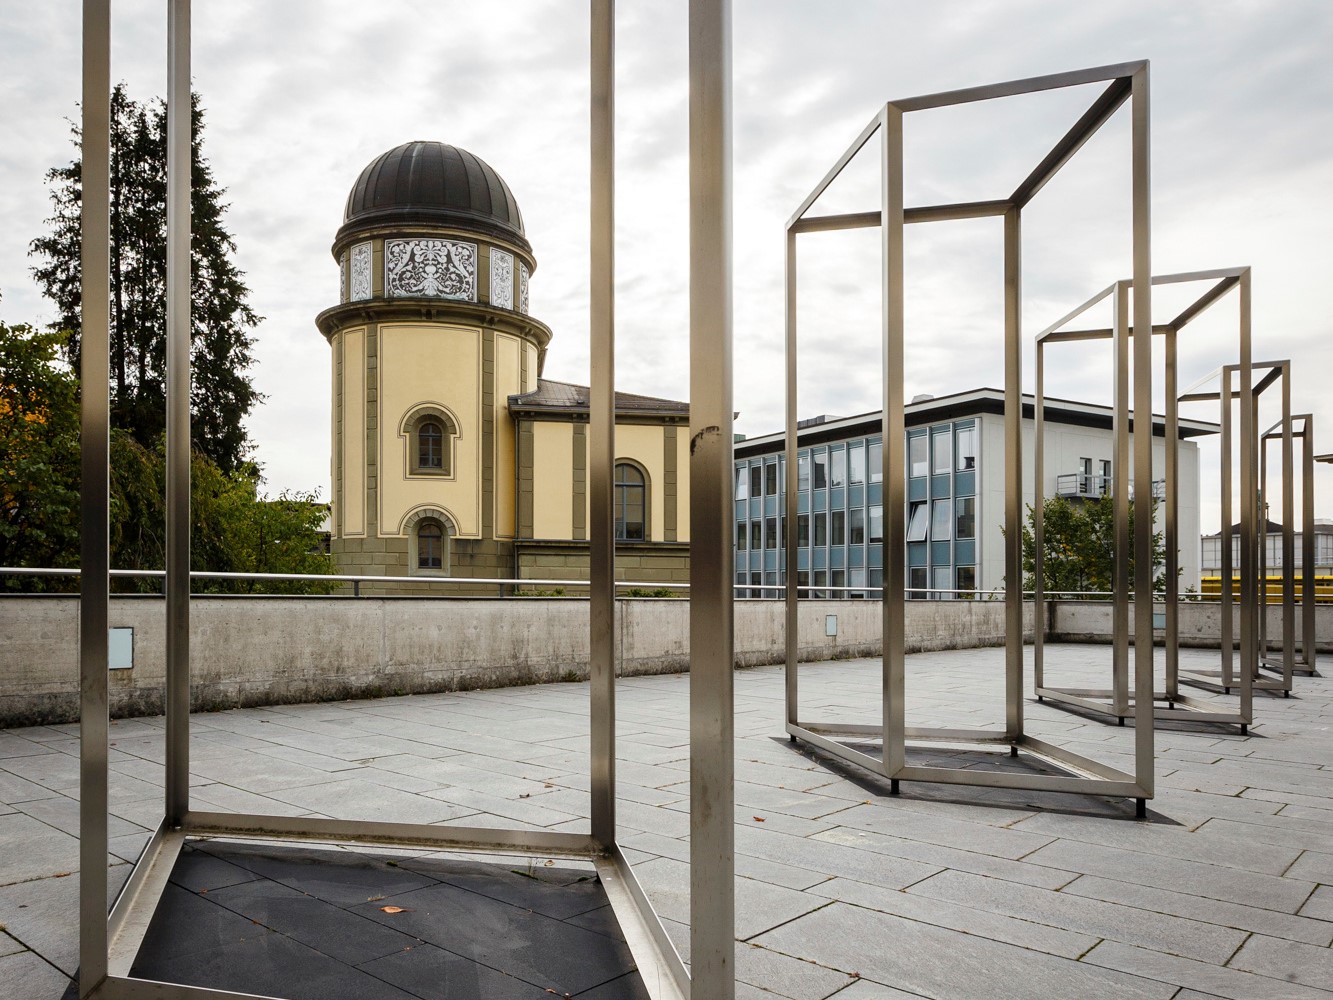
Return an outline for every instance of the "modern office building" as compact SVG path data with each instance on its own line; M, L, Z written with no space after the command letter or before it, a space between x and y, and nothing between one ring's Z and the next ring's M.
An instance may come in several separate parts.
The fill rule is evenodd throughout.
M905 513L909 597L941 597L1000 591L1004 584L1004 399L1001 390L985 388L936 398L922 396L906 407L907 509ZM844 418L820 416L798 424L797 582L817 595L872 597L883 582L883 503L881 413ZM784 549L785 434L779 433L736 442L736 582L749 597L780 596L775 588L787 580ZM1045 409L1045 495L1088 499L1116 489L1112 477L1112 409L1102 406L1048 398ZM1192 438L1217 432L1214 424L1180 420L1179 528L1183 590L1200 585L1198 448ZM1023 453L1026 504L1032 502L1033 397L1024 402ZM1167 443L1163 418L1153 421L1154 492L1161 496Z
M529 313L529 283L537 265L515 197L496 170L468 151L438 142L407 142L367 164L353 186L331 251L340 268L339 302L315 320L331 350L333 386L330 549L340 572L367 576L583 579L588 576L588 388L541 377L553 331ZM688 492L688 405L676 401L619 393L616 400L615 514L621 567L629 579L661 582L688 579ZM431 590L424 584L362 585L363 592Z

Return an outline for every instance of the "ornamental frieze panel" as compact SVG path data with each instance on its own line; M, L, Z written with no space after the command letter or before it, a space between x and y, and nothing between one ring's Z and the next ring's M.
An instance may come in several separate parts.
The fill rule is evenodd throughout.
M344 250L339 259L339 302L342 303L348 301L348 287L347 283L348 269L348 259L347 252Z
M476 301L477 246L471 243L436 239L398 239L385 241L385 295L391 297L426 297Z
M490 254L490 305L512 310L514 306L514 259L512 254L493 247Z
M364 242L353 247L351 253L351 275L350 298L353 302L371 298L372 294L371 274L372 270L372 242Z
M520 273L519 290L519 311L525 314L529 313L529 271L527 265L520 262L519 269Z

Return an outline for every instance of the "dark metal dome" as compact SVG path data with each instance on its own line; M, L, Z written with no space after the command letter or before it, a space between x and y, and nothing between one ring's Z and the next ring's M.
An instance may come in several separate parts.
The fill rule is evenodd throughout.
M410 225L449 226L503 239L531 253L518 205L507 184L491 166L469 151L436 141L410 141L375 157L362 171L348 196L343 224L336 237L335 244L363 230L385 226Z

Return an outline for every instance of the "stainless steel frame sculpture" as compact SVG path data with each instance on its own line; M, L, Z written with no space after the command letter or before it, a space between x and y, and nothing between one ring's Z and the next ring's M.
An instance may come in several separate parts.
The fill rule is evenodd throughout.
M878 726L803 720L798 700L798 610L796 532L786 533L786 729L790 736L888 778L895 793L902 779L1133 797L1142 816L1154 786L1151 670L1140 670L1133 775L1034 738L1023 731L1024 612L1021 541L1022 515L1021 212L1045 185L1126 101L1130 102L1131 128L1133 268L1133 331L1134 408L1138 413L1151 410L1149 127L1149 68L1146 60L889 102L877 113L793 214L786 227L786 515L791 525L797 518L797 398L796 237L802 233L880 227L883 259L883 419L884 546L882 720ZM928 729L908 727L905 720L905 469L903 376L904 336L904 229L907 224L976 218L1003 218L1005 369L1005 599L1006 603L1005 720L1004 729ZM910 113L1097 83L1108 84L1093 103L1009 196L990 201L907 207L904 200L904 119ZM881 204L877 211L834 215L807 215L814 203L859 151L878 133L881 170ZM1028 753L1059 769L1059 774L1021 773L907 764L907 741L960 744ZM1135 538L1137 591L1151 590L1150 536L1143 531ZM1136 612L1138 643L1135 653L1151 664L1152 607L1146 602ZM1134 469L1143 481L1151 477L1150 439L1135 445ZM842 739L880 739L882 754L875 756L848 747ZM1152 521L1148 493L1136 500L1139 525Z
M108 915L108 562L109 182L110 0L85 0L83 5L82 444L80 927L79 997L224 1000L240 993L130 978L129 970L184 842L199 836L362 844L583 858L595 866L651 997L682 1000L692 994L702 1000L734 997L731 511L730 0L690 0L691 237L691 433L692 606L691 745L692 972L687 972L616 841L614 749L615 724L614 557L611 470L613 459L613 102L614 0L591 0L591 319L593 364L591 422L591 829L589 834L214 813L193 810L189 801L190 609L189 497L190 1L168 0L168 340L167 659L165 815Z
M1292 517L1294 504L1289 467L1294 471L1294 458L1291 454L1295 439L1301 440L1302 518L1301 651L1298 657L1292 650L1292 673L1318 677L1315 629L1316 585L1316 549L1313 470L1315 462L1320 460L1314 453L1314 419L1311 413L1294 414L1269 428L1263 435L1264 450L1261 454L1261 483L1266 483L1267 443L1272 440L1283 440L1284 527L1283 552L1284 567L1283 580L1284 591L1283 612L1285 622L1291 622L1291 613L1286 596L1290 595L1294 606L1294 525ZM1263 626L1261 667L1267 667L1266 627L1267 611L1265 610ZM1265 564L1261 563L1261 601L1267 609ZM1292 626L1284 625L1284 661L1286 656L1285 634ZM1267 547L1265 539L1264 560Z
M1281 379L1286 384L1290 362L1250 362L1248 379L1244 363L1224 365L1179 394L1178 402L1218 402L1220 411L1222 453L1220 491L1222 530L1220 536L1221 572L1220 617L1220 671L1178 670L1178 635L1168 635L1168 675L1190 686L1229 694L1237 687L1241 702L1241 713L1252 724L1252 693L1257 690L1282 690L1282 681L1260 675L1261 622L1265 612L1260 599L1260 548L1264 543L1261 533L1259 473L1260 442L1258 406L1263 393ZM1232 525L1232 402L1239 402L1241 433L1237 451L1241 460L1240 489L1241 519L1239 675L1235 672L1234 568ZM1248 322L1248 296L1242 295L1242 326ZM1256 372L1264 374L1254 382Z
M1035 579L1033 645L1035 692L1038 700L1090 711L1116 720L1120 725L1133 716L1138 703L1130 691L1128 662L1131 600L1126 562L1129 553L1128 492L1118 487L1127 481L1130 416L1128 408L1128 345L1132 338L1126 319L1132 283L1122 279L1092 297L1037 335L1034 447L1034 503ZM1111 688L1074 688L1046 684L1044 646L1045 602L1043 560L1045 438L1044 434L1044 357L1047 344L1110 340L1113 345L1114 414L1115 554ZM1206 290L1170 321L1152 326L1153 335L1163 337L1166 409L1164 427L1166 446L1163 530L1166 559L1164 581L1166 667L1163 688L1153 690L1154 718L1161 720L1238 724L1245 733L1253 718L1249 684L1242 682L1238 710L1221 709L1216 703L1181 695L1179 681L1179 532L1178 528L1179 466L1178 336L1192 321L1234 289L1238 289L1240 311L1238 337L1241 362L1235 369L1244 373L1250 365L1250 269L1243 267L1154 276L1153 286L1208 282ZM1110 328L1068 330L1067 325L1110 296L1114 319ZM1230 427L1228 402L1225 406L1222 425L1224 520L1230 521ZM1230 592L1227 588L1223 614L1229 643ZM1242 523L1252 525L1253 512L1242 512ZM1249 378L1242 373L1242 396Z
M1259 505L1262 528L1258 550L1259 596L1259 668L1280 675L1284 698L1292 689L1296 665L1295 640L1294 503L1294 440L1288 364L1282 380L1282 418L1261 434L1259 449ZM1268 470L1269 445L1274 442L1280 443L1282 509L1280 622L1281 648L1275 652L1269 641L1268 533L1270 496ZM1273 680L1262 676L1260 682Z

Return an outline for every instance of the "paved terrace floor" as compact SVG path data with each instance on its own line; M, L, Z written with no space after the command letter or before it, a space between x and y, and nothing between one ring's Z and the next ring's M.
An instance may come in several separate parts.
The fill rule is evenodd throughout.
M1222 726L1158 728L1157 796L1142 822L1127 801L903 783L901 797L889 798L886 783L791 745L782 734L782 673L761 667L736 674L736 860L738 997L857 1000L1006 997L1309 998L1333 993L1333 680L1298 678L1296 698L1256 697L1257 722L1248 738ZM245 710L193 717L192 794L200 808L441 823L587 829L587 685L559 685ZM0 731L0 997L57 1000L76 971L77 726ZM640 878L680 948L688 948L688 676L629 678L619 684L619 821ZM161 810L162 718L113 723L110 882L118 888ZM909 659L909 724L982 725L1000 720L1001 650L917 654ZM855 720L878 704L877 660L806 664L800 673L810 717ZM1030 732L1087 755L1127 766L1133 732L1027 701ZM1104 684L1106 647L1052 647L1064 683ZM1217 654L1185 651L1186 665L1212 665Z

